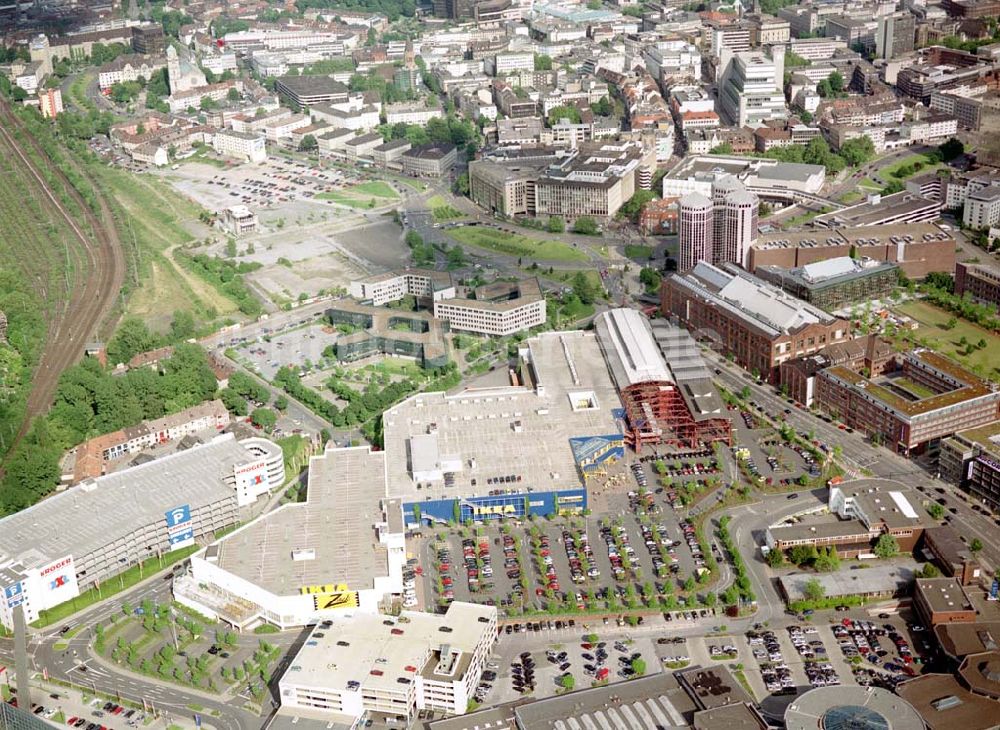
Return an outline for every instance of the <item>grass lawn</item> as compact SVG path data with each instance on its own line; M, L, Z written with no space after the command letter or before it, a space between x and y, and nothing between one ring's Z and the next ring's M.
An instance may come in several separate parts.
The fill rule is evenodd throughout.
M372 203L374 199L370 198L364 200L352 197L338 191L339 192L326 192L317 194L314 199L325 200L330 200L339 204L358 209L370 209L375 207Z
M628 258L645 262L653 255L653 247L645 245L636 245L630 244L625 246L625 254Z
M892 383L909 391L921 399L931 397L936 394L933 390L908 378L903 377L893 379Z
M422 368L414 361L399 357L384 357L378 364L374 365L374 370L391 375L399 375L413 378L417 378L421 377L425 374Z
M411 178L399 176L391 176L393 180L395 180L419 192L424 192L427 188L426 184L418 180Z
M893 163L879 170L879 177L886 181L897 180L905 180L910 177L917 174L923 174L932 171L943 165L931 161L926 155L918 153L919 154L907 155L897 160ZM901 177L897 177L894 173L904 167L911 164L920 162L923 166L918 170L914 170L906 174Z
M853 204L861 200L865 197L864 194L856 190L852 190L842 195L839 200L843 203L848 205Z
M863 178L858 182L858 186L862 188L867 188L873 191L878 191L882 189L882 186L872 180L868 178Z
M344 192L363 194L383 198L396 199L400 197L388 183L376 180L355 185Z
M820 211L809 211L800 215L787 219L782 222L782 226L789 227L803 224L824 213L829 212L825 208Z
M40 618L30 625L36 628L43 628L58 622L87 607L129 588L178 562L182 561L202 548L197 544L165 554L162 558L162 563L155 558L144 561L141 576L139 566L133 566L120 574L103 582L101 591L91 588L78 596L54 607L40 612Z
M62 651L68 648L69 644L69 640L79 633L85 628L84 625L79 625L72 628L72 629L62 636L61 640L54 645L54 649L57 651Z
M920 323L920 328L913 333L920 340L926 339L933 348L967 366L980 366L989 377L996 378L999 371L997 367L998 361L996 354L1000 349L1000 336L959 317L956 326L952 329L946 329L946 324L954 316L945 310L923 301L911 301L895 306L896 311L911 317ZM969 343L977 343L984 338L988 344L986 348L977 350L967 356L962 352L964 348L959 343L964 336Z
M433 207L432 214L433 218L436 222L440 222L465 218L465 214L449 205Z
M509 255L549 261L587 261L587 256L569 245L555 240L542 240L489 228L479 227L460 227L447 232L460 243L471 245Z
M525 269L531 274L542 275L547 278L557 280L564 283L568 283L582 270L566 270L554 269L551 274L545 273L545 270L541 269L534 271ZM581 271L588 281L601 292L605 291L604 285L598 272L594 268Z

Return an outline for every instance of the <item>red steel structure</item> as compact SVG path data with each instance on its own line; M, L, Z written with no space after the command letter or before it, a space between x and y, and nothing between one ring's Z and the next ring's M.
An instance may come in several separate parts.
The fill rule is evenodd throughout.
M626 443L639 454L644 445L664 444L684 448L697 448L704 444L722 442L728 446L732 446L731 421L727 418L713 418L695 419L677 384L667 381L646 381L629 386L619 392L625 408L626 424L624 438Z

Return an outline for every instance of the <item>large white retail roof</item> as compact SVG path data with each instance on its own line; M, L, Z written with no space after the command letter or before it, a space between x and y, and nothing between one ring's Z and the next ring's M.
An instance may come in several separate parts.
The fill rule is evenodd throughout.
M610 370L620 389L643 382L664 381L668 382L672 379L659 348L653 336L651 326L647 318L637 310L626 308L618 308L601 313L595 321L595 329Z

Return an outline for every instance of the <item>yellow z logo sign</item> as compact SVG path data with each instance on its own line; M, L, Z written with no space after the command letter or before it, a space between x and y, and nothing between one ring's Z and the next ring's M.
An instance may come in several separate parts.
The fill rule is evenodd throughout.
M355 608L359 606L358 593L355 591L348 591L344 592L313 594L314 610L337 610L351 608Z

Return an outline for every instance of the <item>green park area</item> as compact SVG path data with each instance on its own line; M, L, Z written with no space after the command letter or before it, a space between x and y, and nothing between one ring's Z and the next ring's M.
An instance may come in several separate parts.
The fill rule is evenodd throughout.
M443 222L462 218L466 217L463 213L447 203L445 199L439 195L434 195L426 201L431 210L433 218L435 222Z
M924 301L908 301L895 307L896 311L912 318L920 324L919 329L912 333L918 342L923 343L969 367L980 367L984 373L992 373L997 365L996 353L1000 347L1000 337L986 329L966 320L956 317L943 309ZM975 345L985 340L986 347L977 348L967 354L970 344Z
M465 226L448 231L450 235L461 243L486 249L511 256L548 261L559 261L570 262L587 260L587 255L569 245L555 240L541 240L490 228Z
M879 172L879 177L888 182L895 180L903 181L919 173L929 172L941 166L940 161L922 153L907 155L884 167Z
M395 192L389 184L382 181L371 181L349 187L341 190L316 194L315 198L319 200L330 200L341 205L358 209L369 209L383 205L390 201L399 199L399 195Z

